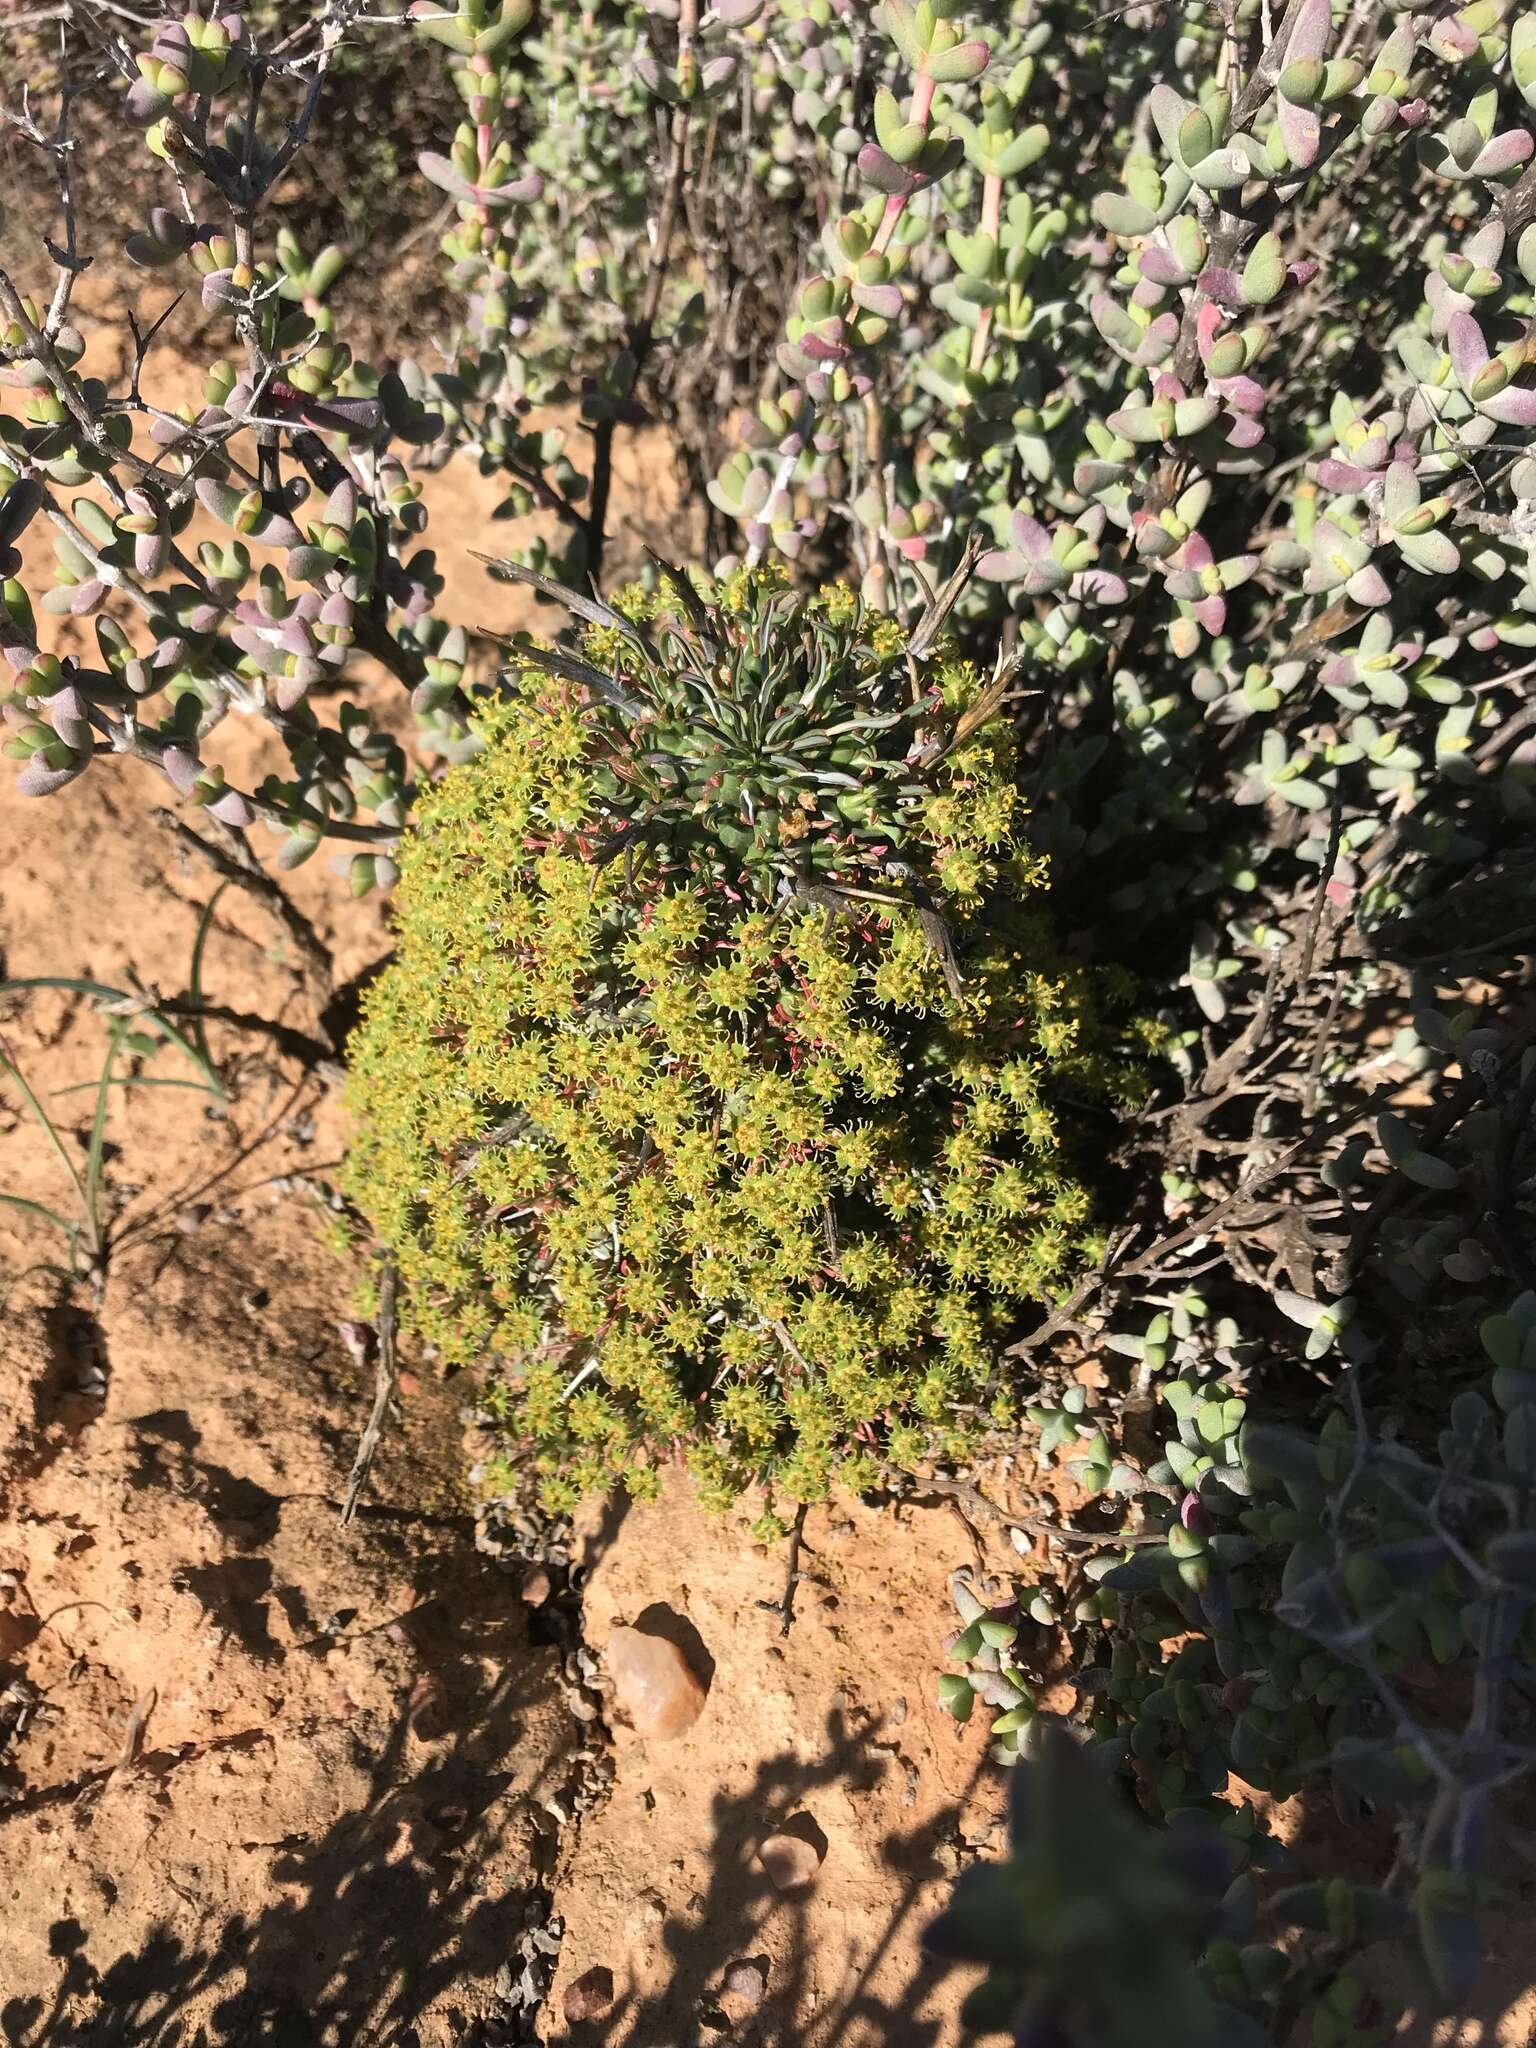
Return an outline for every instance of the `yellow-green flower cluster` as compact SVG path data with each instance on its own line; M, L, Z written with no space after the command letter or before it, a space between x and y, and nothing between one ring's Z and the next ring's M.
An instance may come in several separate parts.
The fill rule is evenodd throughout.
M1068 1168L1059 1117L1063 1096L1130 1092L1136 1072L1113 1055L1104 1011L1121 993L1106 975L1064 962L1053 943L1041 864L1017 839L1022 821L1008 721L958 726L980 692L975 673L952 664L908 679L910 758L938 757L914 782L900 858L922 896L922 912L868 881L855 845L840 900L764 902L705 862L605 857L614 819L605 801L621 716L570 683L529 671L482 721L483 751L430 795L402 855L398 959L373 988L353 1059L351 1192L397 1261L408 1324L456 1365L494 1359L511 1454L535 1459L552 1506L620 1479L643 1494L666 1459L684 1456L708 1498L724 1501L758 1481L794 1500L820 1497L835 1477L867 1483L879 1460L961 1448L977 1428L1012 1411L999 1356L1027 1308L1060 1290L1090 1237L1089 1195ZM894 631L836 596L822 614L855 688L873 636ZM932 936L935 911L947 922L960 977L957 994Z

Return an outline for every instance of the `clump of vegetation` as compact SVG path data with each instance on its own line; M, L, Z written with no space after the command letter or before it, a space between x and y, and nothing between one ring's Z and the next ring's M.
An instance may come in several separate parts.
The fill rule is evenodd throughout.
M62 0L49 92L9 111L60 195L53 236L0 249L0 711L22 791L51 800L115 754L145 764L224 832L272 827L285 866L339 841L359 893L403 879L400 960L376 991L354 1059L357 1197L397 1263L412 1323L450 1363L495 1358L505 1477L534 1468L551 1504L618 1479L642 1495L678 1449L720 1502L755 1482L791 1502L999 1442L1072 1465L1094 1503L1024 1586L965 1596L944 1698L960 1717L992 1708L994 1755L1029 1746L1034 1629L1071 1631L1092 1726L1153 1816L1212 1815L1232 1772L1278 1791L1321 1781L1400 1816L1402 1852L1372 1904L1351 1878L1297 1909L1325 1948L1278 1977L1238 1915L1234 1955L1177 1928L1216 2002L1279 2039L1304 2015L1322 2048L1376 2029L1340 1956L1404 1906L1444 2000L1465 1986L1488 1795L1526 1767L1510 1727L1528 1691L1526 1430L1536 1070L1506 1011L1528 981L1536 618L1536 23L1506 0L1377 9L1323 1L978 8L957 0L413 0L400 24L369 23L354 0L145 22L99 0ZM365 60L365 27L412 77L437 63L456 115L416 167L444 208L442 346L432 359L368 362L348 308L380 282L292 213L293 167ZM670 430L708 532L708 572L644 570L645 588L508 663L450 602L428 539L425 471L474 463L543 595L612 585L615 444L647 417ZM138 129L154 191L110 239L146 276L146 310L115 378L88 369L75 287L106 239L76 205L72 150L85 94ZM1160 1062L1117 1143L1125 1199L1102 1242L1086 1189L1088 1135L1134 1088L1116 974L1133 967ZM180 290L197 294L213 340L199 404L154 407L155 320ZM1403 1713L1402 1658L1475 1697L1470 1728ZM218 728L260 719L285 765L254 788L229 780ZM1036 2043L1112 2024L1033 2004ZM94 626L95 652L58 638L52 614ZM1165 2032L1201 2032L1177 1993Z
M580 658L524 650L510 693L483 716L480 752L435 789L401 852L398 959L371 993L353 1061L353 1195L398 1262L408 1320L451 1363L506 1360L492 1404L540 1467L551 1506L621 1478L642 1495L679 1450L712 1500L759 1482L798 1502L874 1482L881 1460L964 1454L980 1423L1012 1420L1017 1399L997 1365L1024 1312L1060 1291L1094 1237L1062 1096L1125 1100L1139 1085L1108 1024L1122 977L1065 959L1050 925L1043 863L1024 843L1011 728L987 679L834 588L805 600L762 573L710 590L672 573L662 594L599 609Z
M1103 1828L1121 1836L1138 1806L1146 1841L1124 1852L1152 1872L1161 1855L1198 1850L1225 1872L1199 1917L1173 1915L1156 1938L1158 1968L1214 2000L1222 2042L1287 2042L1303 2014L1320 2048L1362 2048L1396 2031L1357 1961L1385 1939L1403 1941L1414 2002L1432 2011L1464 2009L1480 1976L1483 1910L1507 1895L1497 1808L1529 1768L1528 1723L1536 1666L1536 1291L1508 1300L1467 1227L1478 1200L1529 1144L1536 1058L1527 1047L1462 1015L1420 1014L1420 1027L1444 1045L1480 1039L1468 1055L1477 1082L1417 1122L1385 1118L1379 1169L1357 1139L1339 1147L1329 1177L1344 1192L1355 1238L1382 1231L1394 1288L1421 1299L1433 1274L1456 1282L1449 1349L1434 1394L1411 1374L1367 1409L1363 1391L1381 1301L1281 1299L1315 1359L1345 1353L1320 1402L1321 1427L1300 1427L1301 1403L1283 1420L1274 1377L1260 1413L1245 1394L1258 1350L1190 1291L1143 1327L1109 1339L1144 1367L1157 1403L1143 1438L1081 1399L1031 1407L1045 1456L1064 1452L1112 1516L1098 1534L1052 1531L1076 1556L1036 1581L954 1579L959 1619L939 1697L960 1721L988 1709L993 1756L1029 1777L1020 1813L1054 1811L1031 1759L1049 1727L1036 1711L1036 1675L1066 1628L1074 1643L1084 1736L1136 1800ZM1361 1854L1345 1869L1297 1871L1255 1806L1252 1795L1326 1805L1361 1837ZM1076 1837L1050 1845L1037 1830L1020 1852L1058 1914L1095 1913L1108 1883ZM1107 1934L1097 1951L1118 2025L1136 2020L1135 1982ZM985 1942L992 1924L958 1904L939 1942ZM1023 1969L1033 1996L1073 1997L1037 1956ZM1115 2037L1062 2018L1063 2042ZM1376 1867L1372 1835L1391 1828L1391 1867ZM1049 1778L1059 1788L1063 1754L1052 1748ZM1012 1964L1026 1946L983 1958ZM977 2010L997 2011L998 1983Z

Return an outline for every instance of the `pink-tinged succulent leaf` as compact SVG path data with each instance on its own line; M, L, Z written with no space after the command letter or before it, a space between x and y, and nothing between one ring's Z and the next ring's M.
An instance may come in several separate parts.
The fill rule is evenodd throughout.
M1113 488L1124 481L1128 472L1125 464L1088 458L1074 466L1073 475L1074 488L1084 496L1091 496L1098 492Z
M1222 306L1209 300L1200 306L1196 321L1196 333L1198 350L1202 361L1208 359L1211 346L1225 323Z
M1110 571L1096 568L1078 573L1072 580L1072 595L1085 602L1105 606L1119 605L1127 601L1129 594L1128 586L1122 578Z
M211 815L227 826L236 829L243 829L254 823L257 815L249 801L240 792L229 790L207 807Z
M541 196L544 188L544 179L538 173L528 173L519 179L498 186L474 188L474 196L490 206L503 206L517 204L531 204Z
M1458 62L1467 58L1477 49L1479 38L1476 30L1470 23L1462 21L1453 16L1448 16L1434 23L1429 32L1428 41L1436 54L1453 62Z
M1048 559L1044 561L1031 561L1021 580L1025 593L1032 597L1050 595L1062 590L1071 580L1068 572L1057 563Z
M922 67L929 77L943 85L967 83L979 76L987 68L991 53L987 44L977 39L963 43L940 55L926 54Z
M1512 129L1494 137L1477 156L1470 167L1472 175L1487 178L1499 177L1526 162L1536 149L1536 142L1525 129Z
M86 701L76 685L68 684L48 699L47 710L49 722L60 739L77 751L87 749L93 740Z
M1536 389L1517 386L1509 386L1481 405L1481 411L1500 424L1525 428L1536 426Z
M1431 330L1438 338L1444 336L1450 321L1456 314L1470 312L1473 301L1465 294L1455 290L1436 272L1429 272L1424 281L1424 295L1432 313Z
M843 337L846 331L841 321L833 320L824 323L824 331L807 333L801 336L799 346L813 362L836 364L845 360L850 351Z
M1327 490L1341 494L1357 494L1374 481L1376 472L1349 462L1330 457L1319 462L1317 473L1318 482Z
M1386 471L1382 503L1383 511L1389 523L1396 524L1418 508L1421 500L1421 492L1414 469L1409 463L1398 461L1392 463Z
M431 183L457 200L468 203L473 201L475 195L473 186L459 173L449 158L436 152L426 151L418 154L417 165L422 175Z
M1255 415L1263 411L1268 399L1267 389L1250 376L1245 374L1213 381L1211 388L1224 404L1240 414Z
M1209 635L1216 636L1223 630L1226 619L1226 605L1224 597L1218 592L1203 597L1193 605L1193 615Z
M1169 249L1157 244L1150 244L1139 253L1138 264L1142 276L1159 285L1170 287L1187 282L1190 274Z
M903 304L901 289L896 284L868 285L855 283L852 288L852 298L857 305L887 321L893 321L900 316Z
M132 82L125 96L125 108L130 120L147 128L171 110L172 101L141 77Z
M171 746L166 748L161 757L161 767L180 795L187 796L193 794L201 775L201 764L193 754L181 747Z
M1097 292L1090 298L1089 313L1099 333L1112 344L1132 355L1138 347L1143 337L1143 331L1116 299L1104 292Z
M1227 445L1239 451L1247 451L1258 447L1263 441L1264 429L1259 421L1247 413L1234 411L1224 415L1224 432Z
M1020 581L1032 567L1032 560L1015 548L987 550L977 558L977 573L982 579L993 582L1010 584Z
M1170 425L1159 412L1150 407L1131 407L1118 410L1108 417L1107 424L1112 431L1135 443L1152 443L1163 440L1166 425Z
M1294 63L1302 59L1323 57L1326 52L1331 29L1331 8L1328 0L1306 0L1295 22L1285 50L1286 63Z
M1170 311L1155 318L1143 335L1136 358L1143 366L1152 367L1166 359L1177 343L1179 328L1178 318Z
M1246 309L1238 274L1227 266L1209 266L1199 275L1198 287L1209 297L1228 309L1235 311Z
M275 637L275 643L284 653L299 657L312 656L316 650L316 645L302 619L294 617L285 622Z
M1391 590L1381 572L1373 565L1367 564L1349 577L1345 585L1346 594L1358 605L1372 609L1387 605L1391 598Z
M863 178L878 191L894 197L907 197L918 188L920 181L917 176L898 164L875 143L866 143L859 153L858 166Z
M1490 352L1478 321L1469 313L1457 313L1448 323L1446 336L1454 371L1464 390L1476 374L1490 358Z
M75 760L61 767L51 767L42 751L32 755L22 767L16 779L17 793L25 797L44 797L55 793L80 775L88 763L84 760Z
M204 310L213 313L222 311L238 312L249 303L249 291L234 284L232 271L213 272L201 281L200 298Z
M285 712L292 710L302 702L313 682L323 673L315 663L317 674L299 673L279 677L275 684L274 694L278 709Z
M349 531L358 518L359 498L356 484L348 477L344 477L327 496L322 514L324 524Z
M265 659L269 645L269 635L265 629L238 620L229 627L229 638L243 653L258 659Z
M1036 559L1049 557L1051 550L1051 537L1045 527L1029 514L1020 510L1013 513L1010 523L1010 530L1015 546L1027 556Z
M170 541L168 535L156 533L134 535L133 556L135 572L141 579L154 579L162 573L169 553Z
M1310 107L1297 106L1283 97L1276 97L1277 124L1292 164L1303 171L1314 164L1319 153L1321 140L1321 124L1318 114Z

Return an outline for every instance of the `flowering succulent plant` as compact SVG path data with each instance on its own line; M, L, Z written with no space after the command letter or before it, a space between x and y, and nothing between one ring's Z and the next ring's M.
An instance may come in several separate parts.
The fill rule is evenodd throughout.
M675 574L660 597L598 609L580 657L523 652L513 696L482 724L482 751L434 792L403 851L399 958L370 993L353 1069L358 1128L350 1188L398 1264L407 1320L450 1362L503 1361L493 1404L515 1462L532 1460L553 1505L618 1479L644 1495L676 1454L720 1503L754 1481L802 1502L943 1442L955 1455L979 1415L1009 1408L997 1358L1022 1312L1058 1289L1093 1228L1055 1107L1060 1091L1114 1097L1138 1085L1107 1021L1120 984L1059 955L1041 904L1042 869L1022 847L1008 726L974 670L914 645L842 588L807 601L750 572L713 592Z

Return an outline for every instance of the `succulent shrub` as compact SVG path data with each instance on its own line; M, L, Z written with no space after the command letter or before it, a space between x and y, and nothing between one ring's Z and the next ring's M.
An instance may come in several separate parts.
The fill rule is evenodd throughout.
M1126 1099L1138 1082L1111 1026L1122 978L1066 958L1052 930L1044 867L1024 843L1010 726L976 669L915 641L837 586L805 599L764 573L710 588L673 573L655 597L632 590L620 611L581 604L593 622L579 657L524 647L505 696L482 715L479 752L434 789L402 849L397 959L371 992L351 1067L358 1127L349 1185L397 1265L409 1323L452 1365L495 1357L510 1452L534 1459L554 1505L619 1478L640 1494L679 1451L713 1500L754 1482L804 1501L939 1445L950 1455L1017 1406L999 1354L1030 1306L1052 1298L1095 1239L1067 1098Z
M465 455L506 485L501 511L537 519L523 558L577 580L604 567L615 436L659 404L747 560L774 553L855 574L869 599L908 615L978 533L988 545L959 612L980 647L1000 629L1052 683L1052 747L1027 758L1038 844L1070 857L1095 901L1130 917L1203 906L1191 980L1207 990L1253 954L1251 907L1261 877L1327 869L1335 894L1373 921L1415 897L1427 862L1493 849L1527 816L1532 769L1518 686L1530 631L1527 327L1536 232L1530 29L1498 0L1372 19L1302 0L1274 20L1244 0L1228 25L1205 10L970 10L955 0L668 0L535 10L530 0L416 0L405 31L366 25L347 0L315 5L289 34L262 9L130 26L97 0L69 0L60 125L30 114L22 139L65 168L74 84L101 72L163 175L163 203L118 236L151 283L196 288L219 342L203 407L158 418L135 366L115 383L81 373L70 297L100 232L65 205L57 266L40 246L4 259L3 375L22 395L4 430L4 540L41 515L59 536L52 589L5 588L9 744L26 791L52 793L107 751L141 756L235 830L262 819L292 863L329 838L352 843L356 886L392 878L392 848L421 778L472 745L463 686L476 620L445 617L416 472ZM278 202L284 173L328 115L335 69L401 32L448 73L464 119L418 169L452 207L444 278L458 308L440 365L355 361L346 318L371 252L312 247ZM265 718L290 762L259 790L225 783L214 732L229 714ZM99 624L99 658L52 661L33 616L39 602ZM409 692L417 724L405 752L380 714L376 663ZM228 538L183 545L195 502ZM718 462L743 399L746 435Z
M1531 25L1497 0L1441 15L1406 8L1368 17L1309 0L1276 11L1130 8L1112 17L1063 6L1006 13L897 0L879 11L880 41L847 9L816 9L814 91L766 60L754 73L755 108L821 195L826 215L777 351L779 374L713 491L747 554L846 551L870 594L899 607L952 568L978 528L990 542L961 610L977 632L1002 628L1053 681L1052 748L1034 764L1038 841L1105 878L1093 901L1135 918L1176 909L1198 994L1255 961L1256 891L1321 868L1336 901L1370 925L1412 904L1437 861L1483 857L1524 828L1532 769L1522 690L1530 633L1530 331L1536 238ZM853 79L874 95L861 125ZM1192 902L1217 913L1191 934ZM751 31L772 47L778 15Z
M1481 1912L1499 1898L1497 1805L1530 1767L1525 1731L1536 1672L1536 1543L1530 1479L1536 1360L1536 1294L1483 1325L1493 1399L1469 1388L1456 1396L1433 1457L1334 1413L1319 1436L1276 1423L1244 1426L1243 1404L1221 1386L1174 1379L1162 1391L1177 1430L1140 1484L1169 1490L1139 1547L1120 1562L1110 1548L1090 1557L1074 1616L1087 1651L1079 1677L1089 1749L1106 1768L1097 1792L1030 1702L1031 1634L1062 1619L1050 1592L1028 1588L985 1607L966 1582L955 1587L963 1621L951 1649L969 1668L940 1680L941 1699L963 1720L977 1704L1005 1710L993 1720L994 1752L1024 1777L1015 1815L1076 1812L1078 1829L1028 1841L1010 1864L973 1874L935 1932L939 1951L997 1966L969 2015L977 2025L1007 2027L1021 2010L1051 2009L1063 2048L1147 2025L1137 1999L1148 1982L1168 1984L1201 2015L1194 2039L1284 2042L1303 2013L1319 2048L1386 2042L1396 2021L1352 1964L1387 1939L1410 1946L1409 1998L1434 2012L1464 2009L1482 1965ZM1305 1871L1268 1834L1248 1796L1254 1790L1280 1800L1322 1793L1352 1826L1379 1814L1396 1822L1397 1852L1389 1873L1372 1872L1366 1845L1353 1868ZM1206 1872L1205 1892L1146 1935L1152 1957L1130 1970L1119 1887L1133 1869L1159 1898L1176 1873ZM1038 1887L1074 1932L1074 1968L1045 1930ZM1117 2010L1089 2025L1086 1983ZM1118 1771L1120 1812L1101 1812Z
M966 2029L983 2036L1006 2031L1023 2048L1143 2048L1144 2043L1176 2041L1191 2048L1245 2048L1270 2039L1214 1998L1195 1968L1201 1947L1220 1918L1231 1868L1222 1839L1203 1829L1159 1838L1118 1793L1108 1773L1057 1723L1041 1721L1011 1782L1008 1851L1004 1858L974 1865L962 1875L946 1908L925 1930L925 1947L938 1960L986 1965L987 1974L963 2005Z
M674 359L697 329L697 295L673 251L681 168L696 116L734 67L719 45L756 10L735 0L676 20L613 4L534 15L532 0L415 4L391 31L390 62L414 45L404 76L445 64L464 117L444 148L419 154L423 190L447 199L453 217L442 244L452 308L439 365L368 361L346 336L346 288L373 251L316 244L298 213L285 214L286 174L365 62L356 0L140 20L94 0L73 0L59 12L60 45L39 98L16 110L16 146L37 150L60 197L56 231L0 250L0 628L6 744L23 795L52 796L113 753L146 762L226 829L272 828L280 865L296 866L329 839L351 853L355 889L392 882L394 849L420 779L473 746L463 688L478 622L439 614L442 580L426 535L421 473L458 456L506 485L495 517L543 516L525 555L577 578L603 562L615 433L641 417L632 392L646 358ZM86 88L113 92L120 125L161 192L142 218L110 223L79 217L71 178L72 122ZM103 228L145 283L128 323L127 367L115 378L88 372L72 304L80 275L103 250ZM189 290L202 305L207 376L201 400L170 412L154 401L163 321ZM231 715L264 721L287 757L257 788L232 785L218 759L218 728ZM54 573L21 578L17 543L36 520L53 528ZM95 651L63 650L40 612L90 623ZM394 736L380 673L411 699L410 750ZM592 444L583 470L548 409L573 412ZM652 110L673 105L668 145L657 162ZM666 204L669 225L647 251L653 205Z
M1528 1232L1535 1058L1522 1033L1491 1028L1474 1009L1422 1006L1410 1033L1463 1078L1439 1084L1432 1112L1385 1114L1363 1135L1344 1134L1323 1171L1344 1210L1338 1240L1361 1253L1314 1296L1276 1289L1277 1320L1258 1338L1188 1287L1135 1326L1125 1301L1110 1317L1109 1342L1153 1398L1152 1418L1135 1429L1110 1399L1036 1397L1028 1409L1044 1458L1062 1457L1114 1519L1095 1533L1067 1533L1036 1579L954 1580L958 1616L939 1699L961 1722L985 1715L997 1761L1027 1760L1043 1726L1035 1701L1065 1629L1074 1647L1081 1731L1149 1823L1215 1835L1232 1887L1192 1941L1187 1928L1168 1945L1218 2002L1258 2031L1230 2037L1286 2041L1299 2015L1323 2045L1391 2038L1396 2014L1368 1991L1356 1958L1385 1939L1405 1943L1414 1966L1395 1980L1422 2010L1464 2009L1482 1963L1481 1912L1501 1897L1511 1858L1503 1823L1530 1767L1529 1706L1536 1684L1536 1511L1529 1438L1536 1415L1536 1292L1508 1292ZM1284 1853L1253 1809L1252 1794L1300 1802L1301 1841ZM1351 1828L1351 1856L1320 1863L1305 1820L1324 1805ZM1324 1381L1322 1426L1306 1426L1295 1368ZM1093 1883L1080 1873L1072 1881L1086 1912ZM1040 1539L1020 1527L1016 1547L1031 1554Z

